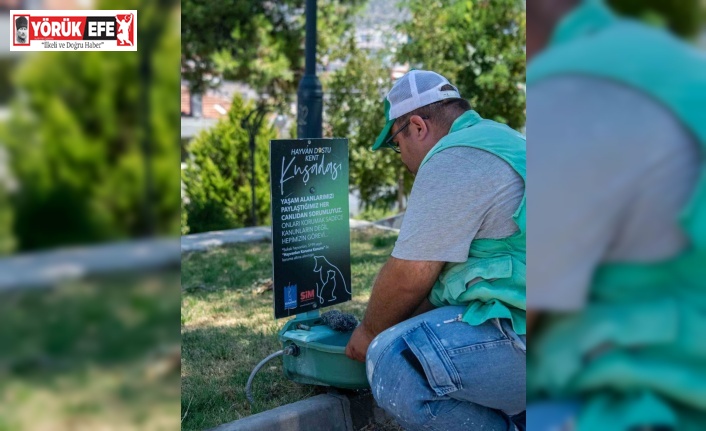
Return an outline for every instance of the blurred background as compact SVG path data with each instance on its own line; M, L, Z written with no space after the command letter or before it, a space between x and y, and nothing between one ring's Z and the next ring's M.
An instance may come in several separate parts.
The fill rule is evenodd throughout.
M603 0L536 0L527 4L527 36L528 238L527 306L530 344L528 356L528 430L564 429L615 431L703 429L706 422L706 289L706 163L706 2L699 0L662 1Z
M180 363L178 235L269 223L268 140L296 136L295 92L304 69L304 1L126 0L0 0L0 34L9 34L9 9L138 9L139 50L134 53L9 53L8 41L1 37L0 67L0 430L35 429L174 429L190 407L187 399L179 406ZM430 1L318 0L317 72L324 88L324 137L340 136L350 138L352 216L374 221L404 211L412 180L394 153L367 151L384 122L382 97L395 80L411 68L432 69L448 77L481 115L525 130L525 54L535 47L525 37L525 13L528 33L550 28L579 2L526 2L518 0ZM703 0L663 1L610 0L613 11L674 35L695 50L706 50ZM532 125L532 96L528 103L529 158L531 196L532 176L546 171L536 160L554 161L561 152L542 157L542 129ZM536 302L535 309L543 313L581 315L592 298L587 289L559 299L554 308ZM593 191L611 190L611 176L599 168L584 183L585 197ZM688 325L687 350L705 338L704 326ZM560 91L556 97L567 104L550 107L554 114L581 102ZM603 254L590 254L577 243L578 258L594 261L591 271L599 267ZM528 212L531 226L550 213L530 202ZM533 254L532 227L529 232L530 268L542 266L542 253ZM586 133L585 127L569 128L567 142ZM704 393L695 391L690 399L706 407ZM696 371L679 377L699 382L704 373ZM683 285L704 287L691 273ZM256 208L251 208L251 178L255 179ZM702 351L688 361L705 364ZM623 203L608 199L599 210ZM575 160L591 154L562 154ZM542 318L537 328L548 327L550 319ZM546 392L538 392L535 399L551 399ZM693 323L706 314L698 308ZM683 323L683 312L670 316ZM556 129L544 131L548 142ZM669 194L652 193L656 200ZM659 312L652 315L660 328ZM646 159L652 153L634 152ZM599 129L608 123L598 118Z
M10 53L8 38L1 38L0 65L0 430L175 429L179 426L180 291L179 284L179 59L180 5L178 1L24 0L1 0L0 5L0 33L9 35L10 9L137 9L139 50L135 52L70 52Z

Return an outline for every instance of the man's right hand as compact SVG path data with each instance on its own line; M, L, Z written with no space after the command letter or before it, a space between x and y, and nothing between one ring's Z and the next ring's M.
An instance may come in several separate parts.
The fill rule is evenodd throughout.
M365 362L365 360L368 348L375 336L366 329L364 324L362 322L354 331L346 347L345 354L350 358L357 361Z

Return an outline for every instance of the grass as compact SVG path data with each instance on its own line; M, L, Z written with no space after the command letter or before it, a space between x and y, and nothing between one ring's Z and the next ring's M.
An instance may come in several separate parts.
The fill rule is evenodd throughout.
M21 430L171 430L179 427L179 332L175 329L180 314L177 271L166 274L125 276L76 282L48 290L0 294L0 427L0 431Z
M268 279L272 274L270 243L251 243L234 245L200 253L190 253L182 255L182 417L182 430L202 430L321 393L321 388L293 383L283 377L280 358L274 359L261 369L254 380L253 393L256 403L253 409L247 402L244 391L248 377L255 365L269 354L281 349L276 334L285 322L274 320L272 290L260 294L253 292L259 280ZM351 232L352 301L334 307L362 318L374 278L394 246L397 235L376 230Z

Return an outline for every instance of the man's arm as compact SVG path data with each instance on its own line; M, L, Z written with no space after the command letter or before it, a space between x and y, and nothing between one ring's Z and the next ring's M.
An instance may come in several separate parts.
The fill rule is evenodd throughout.
M375 281L364 319L354 332L346 348L346 355L352 359L364 362L368 347L374 337L386 329L409 318L422 306L446 262L404 260L390 257L379 273Z
M425 297L422 302L412 314L410 318L423 314L436 308L429 300L428 297Z

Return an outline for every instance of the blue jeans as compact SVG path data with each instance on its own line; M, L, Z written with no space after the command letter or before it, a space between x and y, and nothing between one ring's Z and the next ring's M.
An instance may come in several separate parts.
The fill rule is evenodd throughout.
M533 431L558 431L571 430L575 428L576 419L581 407L578 401L567 400L565 401L547 401L531 404L527 410L527 424L529 429Z
M472 326L455 318L465 311L464 306L449 306L439 308L400 323L378 335L371 343L366 358L367 376L377 403L391 415L407 430L431 430L446 431L482 429L486 431L511 431L524 429L526 374L526 356L525 337L516 335L506 319L492 319L479 326Z

